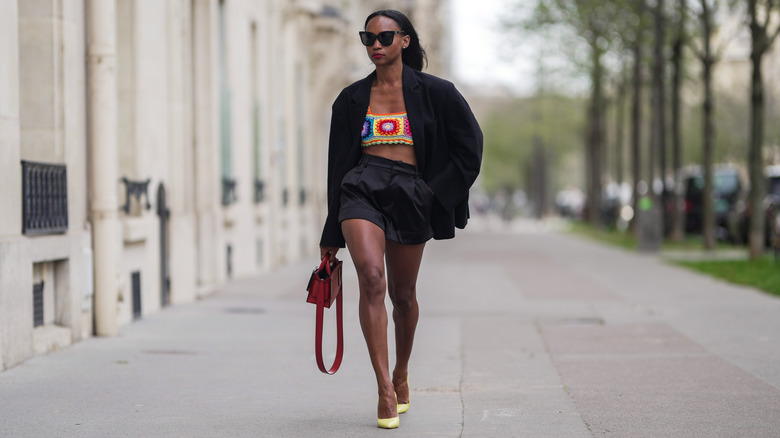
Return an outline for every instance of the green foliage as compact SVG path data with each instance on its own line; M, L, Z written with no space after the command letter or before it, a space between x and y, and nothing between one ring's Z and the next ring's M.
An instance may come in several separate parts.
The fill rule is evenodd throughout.
M621 231L613 229L609 230L594 227L582 222L573 222L570 231L583 236L621 248L628 249L636 249L638 246L635 236L631 233L625 231Z
M661 250L697 254L701 254L705 259L701 260L670 260L670 262L726 281L731 283L753 287L780 297L780 261L773 256L768 256L755 260L742 259L734 260L720 260L706 259L708 254L702 252L704 247L700 236L690 236L680 243L664 242ZM634 250L638 247L633 233L614 230L602 230L580 223L573 223L570 230L577 234L624 249ZM734 248L729 245L719 245L719 249L729 250Z
M514 190L526 187L527 173L534 141L540 141L546 154L551 170L556 163L566 162L565 157L576 154L578 159L582 153L584 117L584 102L579 99L557 96L545 96L529 98L498 101L493 103L491 109L480 121L485 137L482 178L483 188L489 193L494 193L500 189ZM582 185L582 181L575 179L578 175L577 170L555 174L553 169L553 186Z
M537 0L533 2L514 0L513 13L508 14L503 21L505 29L511 33L543 35L549 52L565 56L582 74L588 74L593 67L594 51L600 57L611 52L619 52L626 49L636 38L637 34L647 27L647 14L640 13L637 0L612 0L607 2L600 0Z
M715 140L713 153L715 163L729 162L736 163L743 163L747 154L747 146L749 119L749 102L741 96L715 91L714 99L715 103L714 112ZM687 164L698 164L702 162L703 144L702 121L702 110L701 105L695 105L684 108L683 121L683 161Z
M579 222L572 222L570 230L571 232L588 237L592 239L612 245L617 247L629 249L637 249L638 245L636 235L628 230L608 229L597 228L585 223ZM705 250L702 237L699 235L688 235L681 241L677 242L667 239L662 242L661 250L669 253L699 254ZM715 251L731 251L735 249L735 245L723 242L717 242Z
M715 260L693 261L680 261L675 263L732 283L754 287L780 297L780 263L771 256L767 256L756 260Z
M640 123L641 172L647 172L651 109L649 71L654 36L652 31L654 2L631 0L602 1L598 0L512 0L513 7L503 20L506 33L519 38L515 44L523 44L530 34L541 39L545 45L540 56L538 84L541 90L565 91L568 84L591 80L595 55L602 55L604 90L608 110L612 111L618 82L630 85L624 102L623 161L624 178L631 182L634 178L630 171L631 87L633 61L631 50L638 37L642 36L644 49L642 59L645 70L642 86L642 119ZM682 33L684 44L682 55L682 165L701 164L703 160L702 86L701 71L702 41L701 2L666 0L666 39ZM715 130L713 152L715 163L729 162L744 166L747 162L750 126L749 58L717 62L713 81ZM485 179L491 188L502 186L522 187L535 132L524 125L529 111L523 110L517 119L499 116L491 120L490 128L499 132L488 146L495 152L486 165L496 173ZM552 163L553 186L573 183L583 187L582 167L585 157L585 117L566 118L556 127L557 131L541 135L545 150L553 149L556 161ZM764 137L764 155L773 163L780 159L780 108L775 76L765 73L766 94L766 119ZM719 24L742 17L747 31L747 3L740 0L707 0L708 8L716 12L713 32L719 33ZM611 112L605 122L608 135L604 142L604 176L615 178L615 114ZM559 77L545 70L545 64L574 66L572 77L552 83ZM734 38L725 33L712 40L714 53L722 56L725 43L734 44ZM563 97L550 104L547 114L559 115L559 102L567 112L572 107ZM667 142L667 166L671 165L671 144ZM561 142L574 146L565 153L560 152ZM585 110L585 103L576 99L578 109ZM576 165L564 169L561 165L577 161ZM672 127L667 124L667 136ZM667 53L671 50L667 41Z

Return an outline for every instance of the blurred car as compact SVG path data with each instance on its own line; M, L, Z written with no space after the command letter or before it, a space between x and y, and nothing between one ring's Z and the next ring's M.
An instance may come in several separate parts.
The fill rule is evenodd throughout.
M734 210L733 206L746 194L746 184L739 168L729 165L715 165L713 171L713 193L716 239L725 240L734 238L730 232L730 215ZM692 167L687 169L682 179L682 186L685 210L685 229L688 234L701 234L703 230L703 199L704 181L703 172L700 167Z
M585 196L583 192L577 187L570 187L556 192L555 199L555 203L556 209L559 215L565 218L577 219L581 219L584 210Z
M602 223L608 228L613 228L615 227L624 229L627 225L623 219L622 212L623 207L631 204L633 194L631 185L625 182L618 184L614 182L609 182L602 187L601 203L602 201L601 212Z
M767 194L764 201L764 205L766 218L765 226L766 232L766 242L767 246L774 247L776 252L780 251L780 165L771 166L766 169L767 183Z
M765 169L765 173L767 180L767 201L770 203L780 203L780 165L773 165L775 166L770 166Z
M769 166L765 169L766 185L767 191L764 199L762 203L763 213L765 217L765 246L780 246L780 165ZM748 193L745 193L733 207L730 217L730 228L736 231L738 243L747 243L750 224L751 211L748 199Z

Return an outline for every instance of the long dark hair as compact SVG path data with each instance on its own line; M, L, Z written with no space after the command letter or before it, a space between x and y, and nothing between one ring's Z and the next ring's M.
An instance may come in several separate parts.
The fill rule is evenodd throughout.
M422 71L425 64L427 67L427 58L426 53L420 44L418 35L409 18L401 12L396 10L380 10L370 14L367 18L364 24L364 29L366 28L369 21L378 16L382 16L387 17L395 21L406 35L410 36L410 43L407 48L402 50L402 59L403 63L418 71Z

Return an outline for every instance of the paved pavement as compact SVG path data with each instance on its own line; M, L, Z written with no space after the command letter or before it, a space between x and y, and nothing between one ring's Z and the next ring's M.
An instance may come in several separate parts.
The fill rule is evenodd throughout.
M61 351L34 358L0 374L0 436L149 437L429 437L780 437L780 300L748 288L731 286L664 263L655 257L604 247L585 239L532 227L509 232L476 226L451 241L429 243L419 284L421 319L411 367L412 406L397 431L377 430L375 385L356 314L356 277L347 257L345 265L345 359L336 376L320 375L313 360L314 307L304 303L306 277L317 260L311 259L259 277L236 281L215 295L193 304L171 307L122 328L120 337L88 339Z

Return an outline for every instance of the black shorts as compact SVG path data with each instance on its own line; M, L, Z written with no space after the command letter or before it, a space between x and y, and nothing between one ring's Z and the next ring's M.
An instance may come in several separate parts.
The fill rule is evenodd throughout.
M349 171L342 180L340 204L339 223L348 219L365 219L379 226L385 233L386 239L407 245L422 244L433 237L430 218L434 197L433 193L423 180L416 166L399 161L395 161L380 157L364 154L358 165Z

